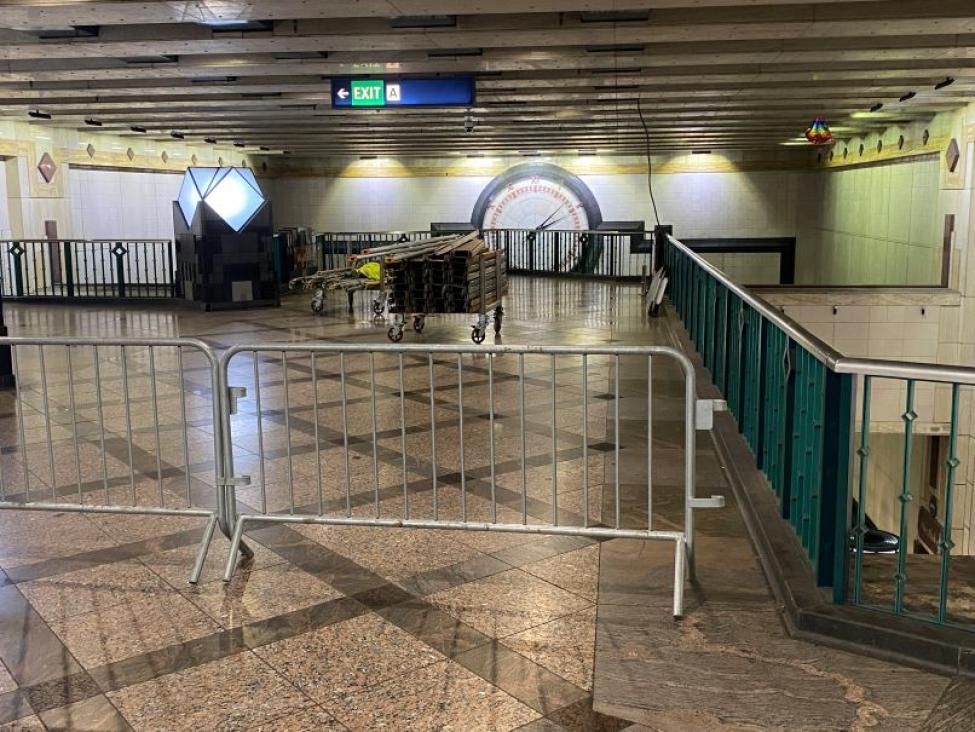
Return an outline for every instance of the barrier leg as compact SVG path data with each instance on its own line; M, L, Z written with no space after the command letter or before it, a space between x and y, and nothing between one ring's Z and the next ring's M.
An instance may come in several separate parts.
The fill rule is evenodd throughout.
M685 554L685 542L683 537L675 542L674 588L673 614L675 619L679 619L683 617L684 586L685 582L685 569L686 565Z
M238 553L245 553L245 556L251 556L253 552L246 554L251 551L244 552L245 546L242 541L244 525L244 517L238 517L231 541L231 545L223 579L224 582L230 582L237 563Z
M204 565L211 545L214 532L218 522L217 514L213 514L208 521L200 546L192 572L189 579L189 583L194 585L198 583L201 577Z

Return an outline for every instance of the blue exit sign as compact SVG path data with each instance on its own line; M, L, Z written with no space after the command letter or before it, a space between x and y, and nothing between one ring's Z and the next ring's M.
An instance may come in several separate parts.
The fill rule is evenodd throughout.
M335 78L331 79L332 108L422 107L471 106L475 100L475 83L473 77L443 77L419 79L410 78L370 79Z

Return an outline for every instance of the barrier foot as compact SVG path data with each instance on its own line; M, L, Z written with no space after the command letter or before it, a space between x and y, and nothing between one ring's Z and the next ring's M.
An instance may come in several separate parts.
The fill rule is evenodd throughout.
M239 553L243 553L248 556L249 549L243 544L242 539L244 527L244 517L239 517L236 523L232 537L228 559L223 579L224 582L230 582L236 566Z
M194 585L198 583L201 577L204 566L218 521L217 515L213 514L209 519L203 535L194 566L189 579L189 583Z
M673 615L676 621L683 617L685 573L686 564L685 553L685 540L682 538L675 543L674 588Z

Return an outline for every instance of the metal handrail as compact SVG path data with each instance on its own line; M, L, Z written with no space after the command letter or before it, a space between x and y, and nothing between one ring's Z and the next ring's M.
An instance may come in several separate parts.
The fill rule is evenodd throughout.
M807 330L799 323L751 293L745 288L733 282L721 271L674 237L669 236L669 242L724 286L780 329L790 338L805 349L815 358L836 373L954 384L975 385L975 368L948 364L934 364L853 357L847 357Z

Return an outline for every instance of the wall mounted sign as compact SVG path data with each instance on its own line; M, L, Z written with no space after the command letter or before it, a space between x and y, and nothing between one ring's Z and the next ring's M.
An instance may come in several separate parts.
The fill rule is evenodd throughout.
M331 82L332 108L354 108L471 106L475 100L475 83L473 77L458 77L369 79L333 78Z

